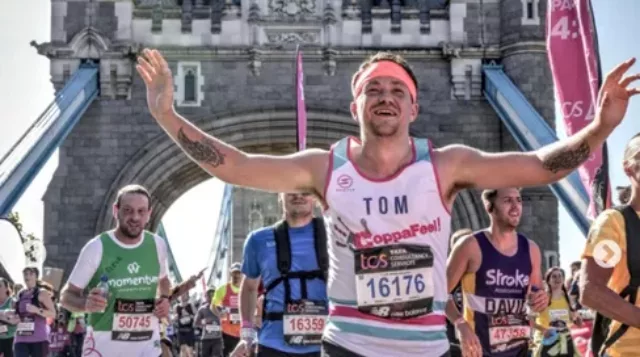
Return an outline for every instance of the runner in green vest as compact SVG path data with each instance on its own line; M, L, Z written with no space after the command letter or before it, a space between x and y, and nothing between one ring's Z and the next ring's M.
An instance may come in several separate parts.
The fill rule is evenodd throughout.
M20 320L14 312L14 306L15 300L13 296L11 288L8 281L0 277L0 356L9 357L13 357L13 342L16 329L16 325Z
M61 296L61 305L72 312L89 312L89 318L83 349L83 356L88 357L130 357L157 357L161 355L159 319L167 317L172 293L167 273L167 247L162 238L144 230L151 213L149 192L144 188L137 185L123 187L118 193L113 210L117 225L115 229L101 234L89 241L83 248ZM195 285L195 276L173 290L175 294L190 285ZM98 286L105 283L108 285L106 299Z

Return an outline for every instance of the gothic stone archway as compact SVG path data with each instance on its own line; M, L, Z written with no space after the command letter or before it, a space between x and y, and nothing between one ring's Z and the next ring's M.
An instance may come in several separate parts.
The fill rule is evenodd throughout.
M73 255L50 254L49 259L57 266L62 266L68 274L80 248L88 239L105 230L112 228L115 224L111 210L118 189L126 184L136 183L145 186L151 192L153 213L149 228L154 231L168 209L182 194L211 176L190 160L172 140L164 132L160 132L149 140L136 151L112 179L108 189L95 188L93 195L95 214L95 221L85 226L91 230L81 237L65 236L62 241L46 241L49 252L65 251L73 246L77 252ZM295 140L294 110L273 110L275 111L229 114L213 118L201 118L194 121L202 129L239 148L254 153L261 152L282 153L293 152ZM309 123L308 142L309 147L327 148L332 144L346 135L353 135L357 133L357 127L348 114L322 111L309 111L308 116ZM487 224L486 216L482 212L482 206L475 191L465 191L460 194L453 209L452 229L465 228L479 229ZM73 228L90 222L70 222ZM61 202L74 202L68 197L61 197ZM54 217L65 213L53 211ZM64 166L64 156L60 159ZM72 216L78 213L72 210ZM51 184L55 186L55 179Z
M149 227L155 229L171 204L191 188L211 176L189 159L167 135L161 135L148 143L138 151L125 166L113 182L104 199L95 227L96 234L113 227L115 223L110 209L119 188L130 183L138 183L149 189L152 194L153 215ZM218 119L198 122L200 128L237 147L250 152L278 152L283 153L292 152L295 141L295 130L291 118L295 117L293 111L282 110L269 112L231 115ZM308 112L309 128L308 143L310 147L318 147L328 149L330 145L345 136L357 134L357 127L348 115L318 112ZM455 204L453 228L466 227L480 228L486 221L483 215L479 214L480 205L473 193L464 191Z

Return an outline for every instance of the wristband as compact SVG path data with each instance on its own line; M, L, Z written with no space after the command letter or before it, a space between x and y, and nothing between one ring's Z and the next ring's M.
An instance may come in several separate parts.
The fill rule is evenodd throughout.
M455 323L453 323L455 327L457 327L461 324L466 323L466 320L462 317L460 317L453 322Z
M250 341L254 341L256 338L256 331L252 328L246 327L242 327L244 328L241 328L240 336L242 340Z
M244 320L241 323L241 328L253 328L253 323L252 321Z

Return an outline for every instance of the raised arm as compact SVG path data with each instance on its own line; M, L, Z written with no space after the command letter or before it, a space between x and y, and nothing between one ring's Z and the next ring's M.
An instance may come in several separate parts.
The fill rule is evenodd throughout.
M565 139L531 152L486 153L463 145L452 145L435 150L436 162L443 185L443 192L447 192L449 201L458 190L471 187L483 189L496 189L500 188L544 185L559 181L585 162L593 152L599 149L609 135L622 120L626 112L630 97L640 92L638 88L627 89L634 80L639 79L640 75L623 76L636 60L632 59L621 64L608 74L599 93L599 99L595 119L581 131Z
M621 214L614 210L606 210L599 215L591 226L583 254L579 280L580 284L580 303L584 306L590 308L611 319L636 328L640 328L640 308L623 298L608 285L615 270L625 270L626 260L619 261L613 266L609 266L612 262L595 261L600 256L596 255L597 249L602 242L607 241L620 247L625 239L624 220ZM626 249L622 249L622 254L627 254ZM618 271L616 276L622 274Z
M288 192L311 191L321 195L323 190L324 178L329 162L328 152L317 149L309 150L286 156L258 155L246 153L207 134L178 114L173 107L173 96L174 88L172 75L167 63L157 50L149 50L145 49L143 55L138 58L137 70L147 87L147 99L150 112L160 125L191 159L212 175L231 184L275 192Z

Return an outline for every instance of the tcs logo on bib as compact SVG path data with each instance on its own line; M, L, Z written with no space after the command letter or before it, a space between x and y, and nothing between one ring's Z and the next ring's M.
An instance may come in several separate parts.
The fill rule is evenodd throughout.
M364 254L360 254L360 266L362 270L366 270L383 269L389 265L388 258L387 254L382 253L378 255L370 255L368 256Z

